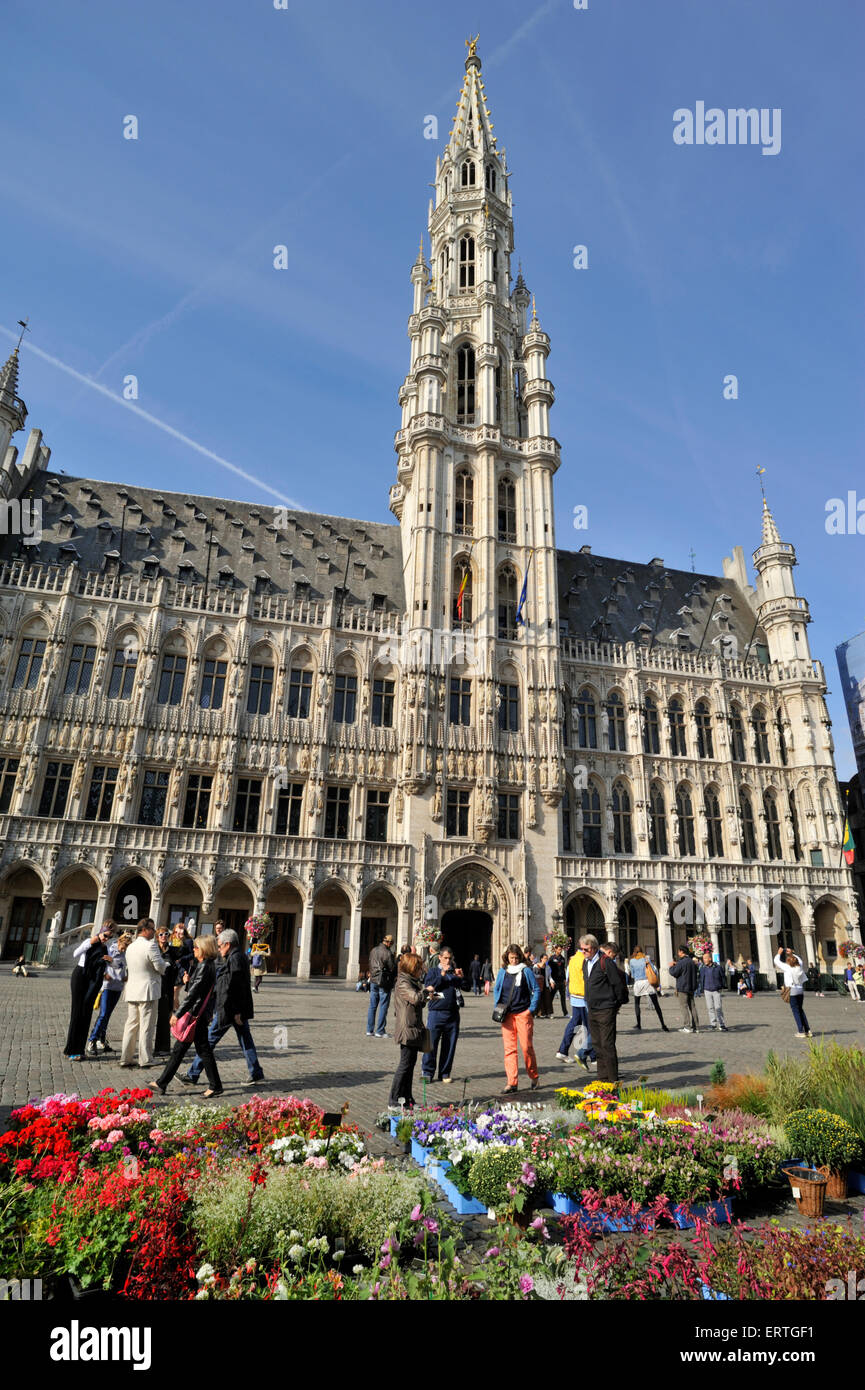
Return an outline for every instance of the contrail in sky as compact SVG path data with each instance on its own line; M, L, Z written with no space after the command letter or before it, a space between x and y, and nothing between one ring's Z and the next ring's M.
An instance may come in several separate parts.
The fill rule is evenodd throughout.
M105 386L30 343L24 343L23 347L51 365L59 369L77 381L87 386L161 430L165 433L275 498L284 505L293 509L302 509L299 504L244 470L181 432L136 404L117 395ZM0 325L0 332L16 340L18 335Z

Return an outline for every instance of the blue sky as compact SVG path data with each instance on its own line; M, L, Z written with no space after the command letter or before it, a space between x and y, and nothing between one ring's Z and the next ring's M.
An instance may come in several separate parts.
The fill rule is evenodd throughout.
M435 113L445 138L462 81L466 34L477 31L492 119L512 169L517 253L553 346L548 371L558 390L551 421L564 453L556 483L558 545L690 568L717 573L734 543L750 554L759 541L759 464L782 536L798 548L797 584L812 606L811 648L826 664L840 776L854 770L833 647L865 627L862 577L865 537L825 533L826 500L856 490L863 499L863 166L865 10L857 0L723 0L723 4L594 0L581 12L568 0L415 6L293 3L277 12L271 0L149 0L148 5L5 0L1 136L6 154L0 325L30 315L34 351L23 354L21 392L53 451L52 465L75 474L271 502L277 493L309 509L386 521L398 392L408 361L409 272L425 222L438 143L423 139L424 117ZM708 106L782 108L782 152L767 157L756 147L674 145L673 110ZM272 489L248 482L61 369L57 361L119 396L127 373L139 377L139 407ZM589 531L572 531L574 505L589 507ZM290 269L273 270L274 244L289 246ZM139 140L122 139L123 116L139 117ZM723 400L725 374L738 376L739 400ZM573 269L572 247L588 246L588 270Z

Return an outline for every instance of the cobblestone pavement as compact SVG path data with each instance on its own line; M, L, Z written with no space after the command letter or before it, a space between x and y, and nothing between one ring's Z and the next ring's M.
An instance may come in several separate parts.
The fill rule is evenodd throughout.
M256 1093L305 1095L332 1111L349 1102L349 1119L369 1130L386 1103L398 1053L392 1040L366 1037L367 996L341 984L299 984L287 977L270 976L255 999L256 1017L251 1027L267 1081L254 1090L240 1084L248 1078L244 1060L231 1032L219 1045L216 1053L227 1100L239 1103ZM103 1087L145 1084L160 1072L120 1070L119 1057L74 1063L61 1055L68 1022L69 973L33 973L26 979L12 976L10 965L0 967L0 1120L7 1118L10 1107L60 1091L90 1094ZM713 1062L722 1058L729 1072L761 1069L768 1049L796 1054L805 1045L794 1037L793 1015L777 994L758 995L750 1001L730 995L723 998L730 1032L680 1033L677 1001L668 993L661 1003L671 1033L662 1033L653 1014L643 1008L643 1032L633 1031L634 1015L630 1004L619 1015L619 1053L623 1080L642 1079L666 1088L707 1086ZM452 1085L428 1085L427 1100L443 1102L499 1096L505 1084L500 1029L491 1022L491 998L466 995ZM865 1041L865 1005L836 996L819 998L806 994L806 1010L813 1033L847 1044ZM554 1020L535 1022L535 1042L542 1088L530 1098L551 1100L554 1086L578 1085L589 1079L583 1068L555 1060L564 1026L557 1010ZM109 1042L119 1050L126 1010L121 1001L109 1025ZM196 1091L174 1080L169 1098L201 1094L204 1078ZM519 1098L529 1100L528 1080L521 1069ZM701 1023L705 1023L705 1005L698 1001ZM422 1082L414 1090L421 1100Z

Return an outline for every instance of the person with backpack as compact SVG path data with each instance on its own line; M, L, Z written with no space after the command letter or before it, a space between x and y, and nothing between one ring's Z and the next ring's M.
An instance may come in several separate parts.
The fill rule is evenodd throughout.
M670 973L676 981L676 988L683 1025L678 1031L695 1034L699 1032L698 1017L694 998L699 980L697 966L690 952L685 947L679 947L677 954L677 961L669 964Z
M393 935L387 934L379 945L374 948L369 957L370 989L370 999L367 1020L367 1036L386 1037L385 1027L390 1000L397 974L395 957L392 948L394 940Z
M664 1021L657 995L657 989L660 981L657 969L648 955L638 946L629 959L628 968L634 987L635 1031L641 1031L641 1001L646 998L650 1002L658 1018L663 1031L670 1031Z
M619 1078L616 1032L618 1010L628 1001L628 990L626 978L616 963L617 945L607 940L599 949L596 938L587 935L580 943L584 956L583 969L590 1032L597 1057L597 1080L617 1083Z

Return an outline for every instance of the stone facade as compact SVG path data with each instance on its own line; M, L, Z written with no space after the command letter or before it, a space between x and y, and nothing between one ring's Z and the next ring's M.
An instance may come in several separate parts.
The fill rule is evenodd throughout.
M72 478L48 470L49 453L34 430L21 463L10 439L25 423L16 349L0 375L0 489L7 503L26 495L42 502L42 537L31 547L9 534L0 544L0 841L0 951L44 956L48 936L103 917L242 921L253 909L274 914L273 968L354 980L385 929L407 942L420 921L437 921L461 957L478 950L496 958L511 939L538 947L551 928L589 929L653 947L662 961L704 921L723 956L756 956L768 978L779 939L832 970L839 943L859 929L850 873L840 864L841 814L821 664L809 655L807 602L795 593L793 546L782 541L765 502L752 588L738 547L720 577L556 549L552 486L561 451L549 428L554 389L545 372L550 345L520 273L512 287L513 222L506 159L492 132L478 55L471 49L451 138L438 164L429 217L430 263L421 249L412 271L411 366L401 389L392 526Z

